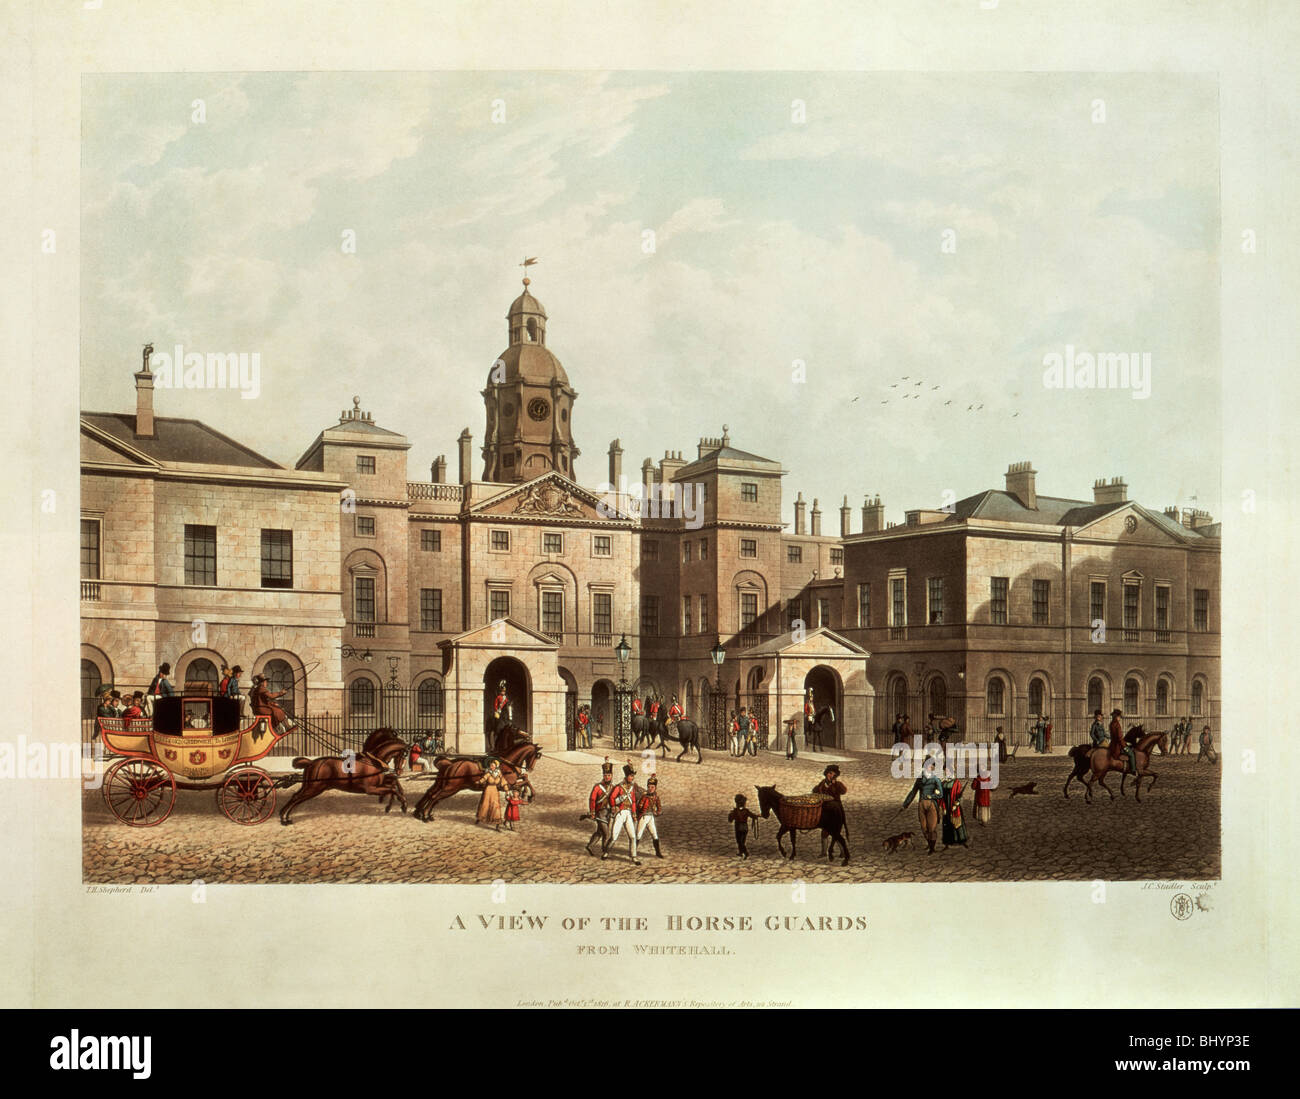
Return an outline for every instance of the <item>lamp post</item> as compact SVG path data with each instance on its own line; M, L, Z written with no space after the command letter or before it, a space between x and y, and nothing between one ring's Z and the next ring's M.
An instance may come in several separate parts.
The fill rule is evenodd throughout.
M725 726L725 701L722 690L721 672L726 653L719 636L709 655L716 669L716 682L712 700L713 710L710 733L712 750L720 750L726 749L727 733Z
M631 689L626 679L626 669L632 650L624 634L614 649L620 668L620 678L614 692L614 744L616 750L628 750L631 746L630 709Z
M359 659L367 663L371 662L373 658L369 648L362 652L348 644L343 644L340 648L341 656L346 659Z

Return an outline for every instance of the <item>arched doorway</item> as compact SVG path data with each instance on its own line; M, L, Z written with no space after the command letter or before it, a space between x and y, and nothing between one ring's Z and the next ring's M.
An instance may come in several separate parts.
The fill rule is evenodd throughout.
M830 706L833 716L829 715L823 720L821 739L824 746L841 746L840 724L842 709L842 703L839 677L834 670L824 665L815 666L806 676L803 685L805 698L810 687L812 689L815 712L821 711L823 707Z
M948 699L945 678L940 674L935 674L928 684L928 713L932 713L938 717L950 716L948 712Z
M745 704L756 724L758 733L758 741L760 749L767 749L769 741L769 700L765 681L765 668L755 667L749 671L746 681L746 699Z
M495 659L487 667L484 677L484 717L485 747L490 747L491 735L495 725L493 704L501 682L505 683L505 692L510 702L512 723L525 730L531 730L531 694L527 670L521 661L513 657L503 656Z
M93 719L96 715L99 693L103 682L99 667L94 661L83 659L80 662L81 690L81 719Z
M592 697L591 710L592 736L613 735L614 723L613 694L614 686L609 680L598 680L593 684L591 693Z
M568 750L573 751L576 746L576 719L579 702L577 682L575 676L566 667L558 667L557 671L565 685L565 719L566 741Z

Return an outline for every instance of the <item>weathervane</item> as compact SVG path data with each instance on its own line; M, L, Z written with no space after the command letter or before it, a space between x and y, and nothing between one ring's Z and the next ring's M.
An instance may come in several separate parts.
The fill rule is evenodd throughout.
M539 262L538 257L526 257L519 266L525 269ZM522 283L526 286L530 284L530 279L525 275Z

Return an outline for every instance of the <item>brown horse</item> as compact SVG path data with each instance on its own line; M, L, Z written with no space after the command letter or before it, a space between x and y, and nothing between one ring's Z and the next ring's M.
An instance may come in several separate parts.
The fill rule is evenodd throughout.
M1128 765L1127 756L1112 759L1109 744L1095 747L1088 745L1076 745L1069 752L1074 767L1065 783L1064 794L1069 797L1068 789L1071 781L1078 778L1086 787L1085 801L1092 802L1092 783L1097 782L1114 799L1114 792L1104 783L1105 775L1111 771L1119 771L1121 775L1120 793L1124 796ZM1148 790L1152 788L1158 776L1148 766L1156 745L1165 750L1167 734L1163 732L1145 733L1143 725L1137 725L1130 729L1124 740L1133 745L1137 766L1135 778L1135 795L1140 802L1140 777L1149 777Z
M476 781L484 774L482 757L452 757L443 755L436 758L432 763L438 772L433 784L416 805L414 815L416 819L427 822L435 805L461 791L474 789ZM542 749L536 744L529 742L517 746L506 753L497 757L501 762L501 772L507 783L512 785L518 780L520 769L525 767L531 775L541 757Z
M789 859L794 860L797 846L797 831L820 829L824 839L829 839L827 855L828 860L833 859L836 841L840 844L843 854L842 865L848 865L849 852L843 832L845 828L845 814L842 804L833 798L826 797L811 819L811 823L803 823L796 815L796 809L772 786L756 786L762 818L767 819L773 811L781 824L777 837L780 854L785 857L782 839L788 833L792 838L792 847Z
M491 754L503 759L511 751L523 745L531 743L531 737L526 731L512 724L505 724L495 733L491 748Z
M290 825L292 810L300 804L330 790L377 796L388 801L385 812L391 811L393 799L397 799L404 814L407 810L406 800L398 777L410 746L389 727L375 729L366 740L359 754L315 758L297 757L291 762L294 767L302 770L301 785L281 811L281 824ZM293 776L281 780L276 785L286 786L299 780L299 776Z

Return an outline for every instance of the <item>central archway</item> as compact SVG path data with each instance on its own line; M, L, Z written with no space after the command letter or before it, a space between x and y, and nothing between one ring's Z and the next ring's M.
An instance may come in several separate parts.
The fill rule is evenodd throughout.
M842 689L839 677L835 670L825 665L817 665L808 672L804 680L803 687L805 698L810 687L813 691L815 711L819 711L826 706L830 706L835 717L824 720L822 728L822 742L824 746L841 747Z
M484 675L484 699L483 703L485 742L489 749L495 725L493 706L501 681L506 683L505 691L510 701L512 723L528 732L532 730L531 696L529 676L525 665L515 657L503 656L490 661Z

